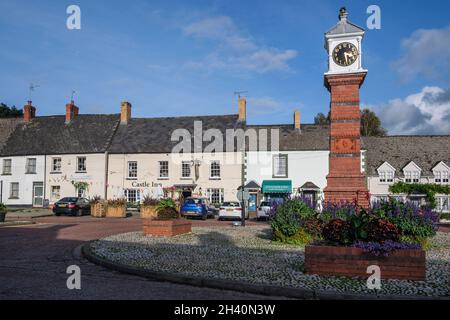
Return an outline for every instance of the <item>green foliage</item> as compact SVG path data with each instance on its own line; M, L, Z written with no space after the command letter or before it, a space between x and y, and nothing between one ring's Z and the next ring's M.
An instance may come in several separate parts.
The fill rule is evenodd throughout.
M366 108L361 111L361 135L364 136L386 136L387 132L384 128L381 127L381 122L377 115L371 110Z
M411 194L425 194L427 199L428 204L432 209L436 208L437 204L435 196L437 194L450 194L450 186L446 185L431 184L409 183L401 182L397 182L390 186L389 191L395 194L400 194L402 193L410 195Z
M179 215L176 209L171 207L166 207L159 209L157 212L157 219L160 220L169 220L176 219L180 216Z
M397 226L400 230L402 235L408 236L416 238L426 238L434 236L436 233L435 227L431 224L425 224L419 219L409 219L402 217L393 217L388 219Z
M157 209L158 211L169 208L176 210L176 204L174 200L170 198L160 199Z
M298 231L301 226L301 221L304 220L310 219L315 217L315 211L309 207L303 202L299 200L288 200L278 207L275 215L272 221L271 225L274 232L279 231L287 237L291 237L295 235Z
M4 103L0 103L0 118L15 118L22 117L23 115L23 111L16 108L15 106L9 107L5 104Z
M322 113L318 113L316 117L314 119L314 124L319 125L325 125L330 124L330 113L326 116Z
M352 244L354 240L353 235L354 237L354 232L352 228L352 225L350 221L346 221L339 219L332 219L325 225L322 231L323 238L327 241L333 243L333 244L346 245Z
M303 228L299 228L295 234L291 236L287 236L283 234L280 230L275 230L273 234L273 239L274 241L288 244L299 245L305 245L310 243L314 241L314 237L307 231Z
M88 182L80 181L71 181L72 185L78 190L87 190L85 191L89 190L89 184Z
M348 220L352 228L353 238L354 240L363 241L367 240L368 234L367 232L368 226L371 220L371 216L369 214L366 210L362 209L359 214L351 215Z
M441 213L440 217L441 221L443 219L447 220L450 220L450 213Z
M317 219L306 219L302 224L302 228L310 235L317 239L321 238L323 225L321 221Z
M0 213L6 213L7 211L7 207L2 203L0 203Z

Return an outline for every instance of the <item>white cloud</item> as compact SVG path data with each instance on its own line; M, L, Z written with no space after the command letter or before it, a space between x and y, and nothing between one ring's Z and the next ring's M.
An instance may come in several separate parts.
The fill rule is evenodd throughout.
M249 113L255 115L279 115L281 114L286 115L293 114L294 110L302 107L302 103L295 103L291 101L281 101L269 96L264 96L262 97L249 97L247 100L247 108Z
M298 55L297 51L292 49L284 50L257 44L250 35L246 35L238 29L230 17L224 16L217 16L204 19L193 23L183 28L184 34L200 39L206 39L215 42L215 46L212 52L206 56L203 61L191 61L184 66L188 68L203 69L210 72L217 70L231 70L240 73L250 73L248 72L263 73L277 71L287 72L292 71L288 62Z
M387 104L377 107L372 108L377 109L383 126L389 131L389 134L450 134L450 88L444 89L437 87L425 87L418 93L410 95L404 99L396 99L389 101Z
M402 49L402 56L391 65L405 82L413 79L418 76L425 76L431 78L438 78L442 75L447 76L450 72L450 25L446 28L438 29L421 29L417 30L408 38L403 40L401 45Z

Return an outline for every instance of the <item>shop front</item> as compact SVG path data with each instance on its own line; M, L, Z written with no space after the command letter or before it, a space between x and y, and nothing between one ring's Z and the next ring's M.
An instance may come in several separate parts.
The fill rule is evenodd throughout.
M264 201L277 202L282 202L286 199L289 198L292 193L292 180L263 180L262 186L261 193L262 191Z

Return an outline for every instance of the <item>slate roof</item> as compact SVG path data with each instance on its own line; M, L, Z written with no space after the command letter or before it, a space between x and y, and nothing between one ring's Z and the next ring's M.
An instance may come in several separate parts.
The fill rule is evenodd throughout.
M122 154L127 153L169 153L180 141L171 142L171 134L177 129L185 129L189 131L191 135L191 151L194 152L194 121L201 121L203 132L209 129L218 129L225 137L226 129L235 129L244 128L244 123L238 121L238 115L215 115L211 116L168 117L160 118L132 118L127 124L119 125L109 149L110 153ZM203 141L203 148L211 143L210 141Z
M247 128L252 128L259 132L262 128L267 130L268 145L267 150L270 150L271 138L270 129L279 129L279 151L308 151L329 150L329 125L300 124L300 130L295 129L293 125L289 124L289 125L283 124L285 125L248 125Z
M334 26L328 31L325 34L329 36L345 34L359 33L364 32L364 29L352 23L345 18L346 19L342 19Z
M1 153L5 156L37 155L54 154L68 154L101 153L106 151L116 128L119 122L119 114L115 115L78 115L70 124L65 124L65 116L55 116L37 117L28 123L22 122L17 126L4 147Z
M22 122L22 118L6 118L4 119L0 119L0 155L2 155L2 150L12 132L15 130L16 126Z
M366 170L368 175L378 175L376 169L386 161L396 169L396 176L403 176L402 170L409 162L414 161L422 170L422 174L426 176L432 175L432 169L441 161L450 166L450 136L388 136L386 137L362 137L362 149L366 150Z

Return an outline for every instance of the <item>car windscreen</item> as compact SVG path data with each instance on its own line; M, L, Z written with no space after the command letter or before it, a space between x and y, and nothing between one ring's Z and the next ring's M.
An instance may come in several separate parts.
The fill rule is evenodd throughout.
M186 199L184 203L185 204L197 204L201 203L201 200L199 199Z
M72 197L67 197L62 199L58 202L77 202L78 198Z
M270 203L268 202L261 202L261 205L259 206L264 207L270 207Z
M240 207L240 204L237 202L224 202L222 205L222 206L227 207Z

